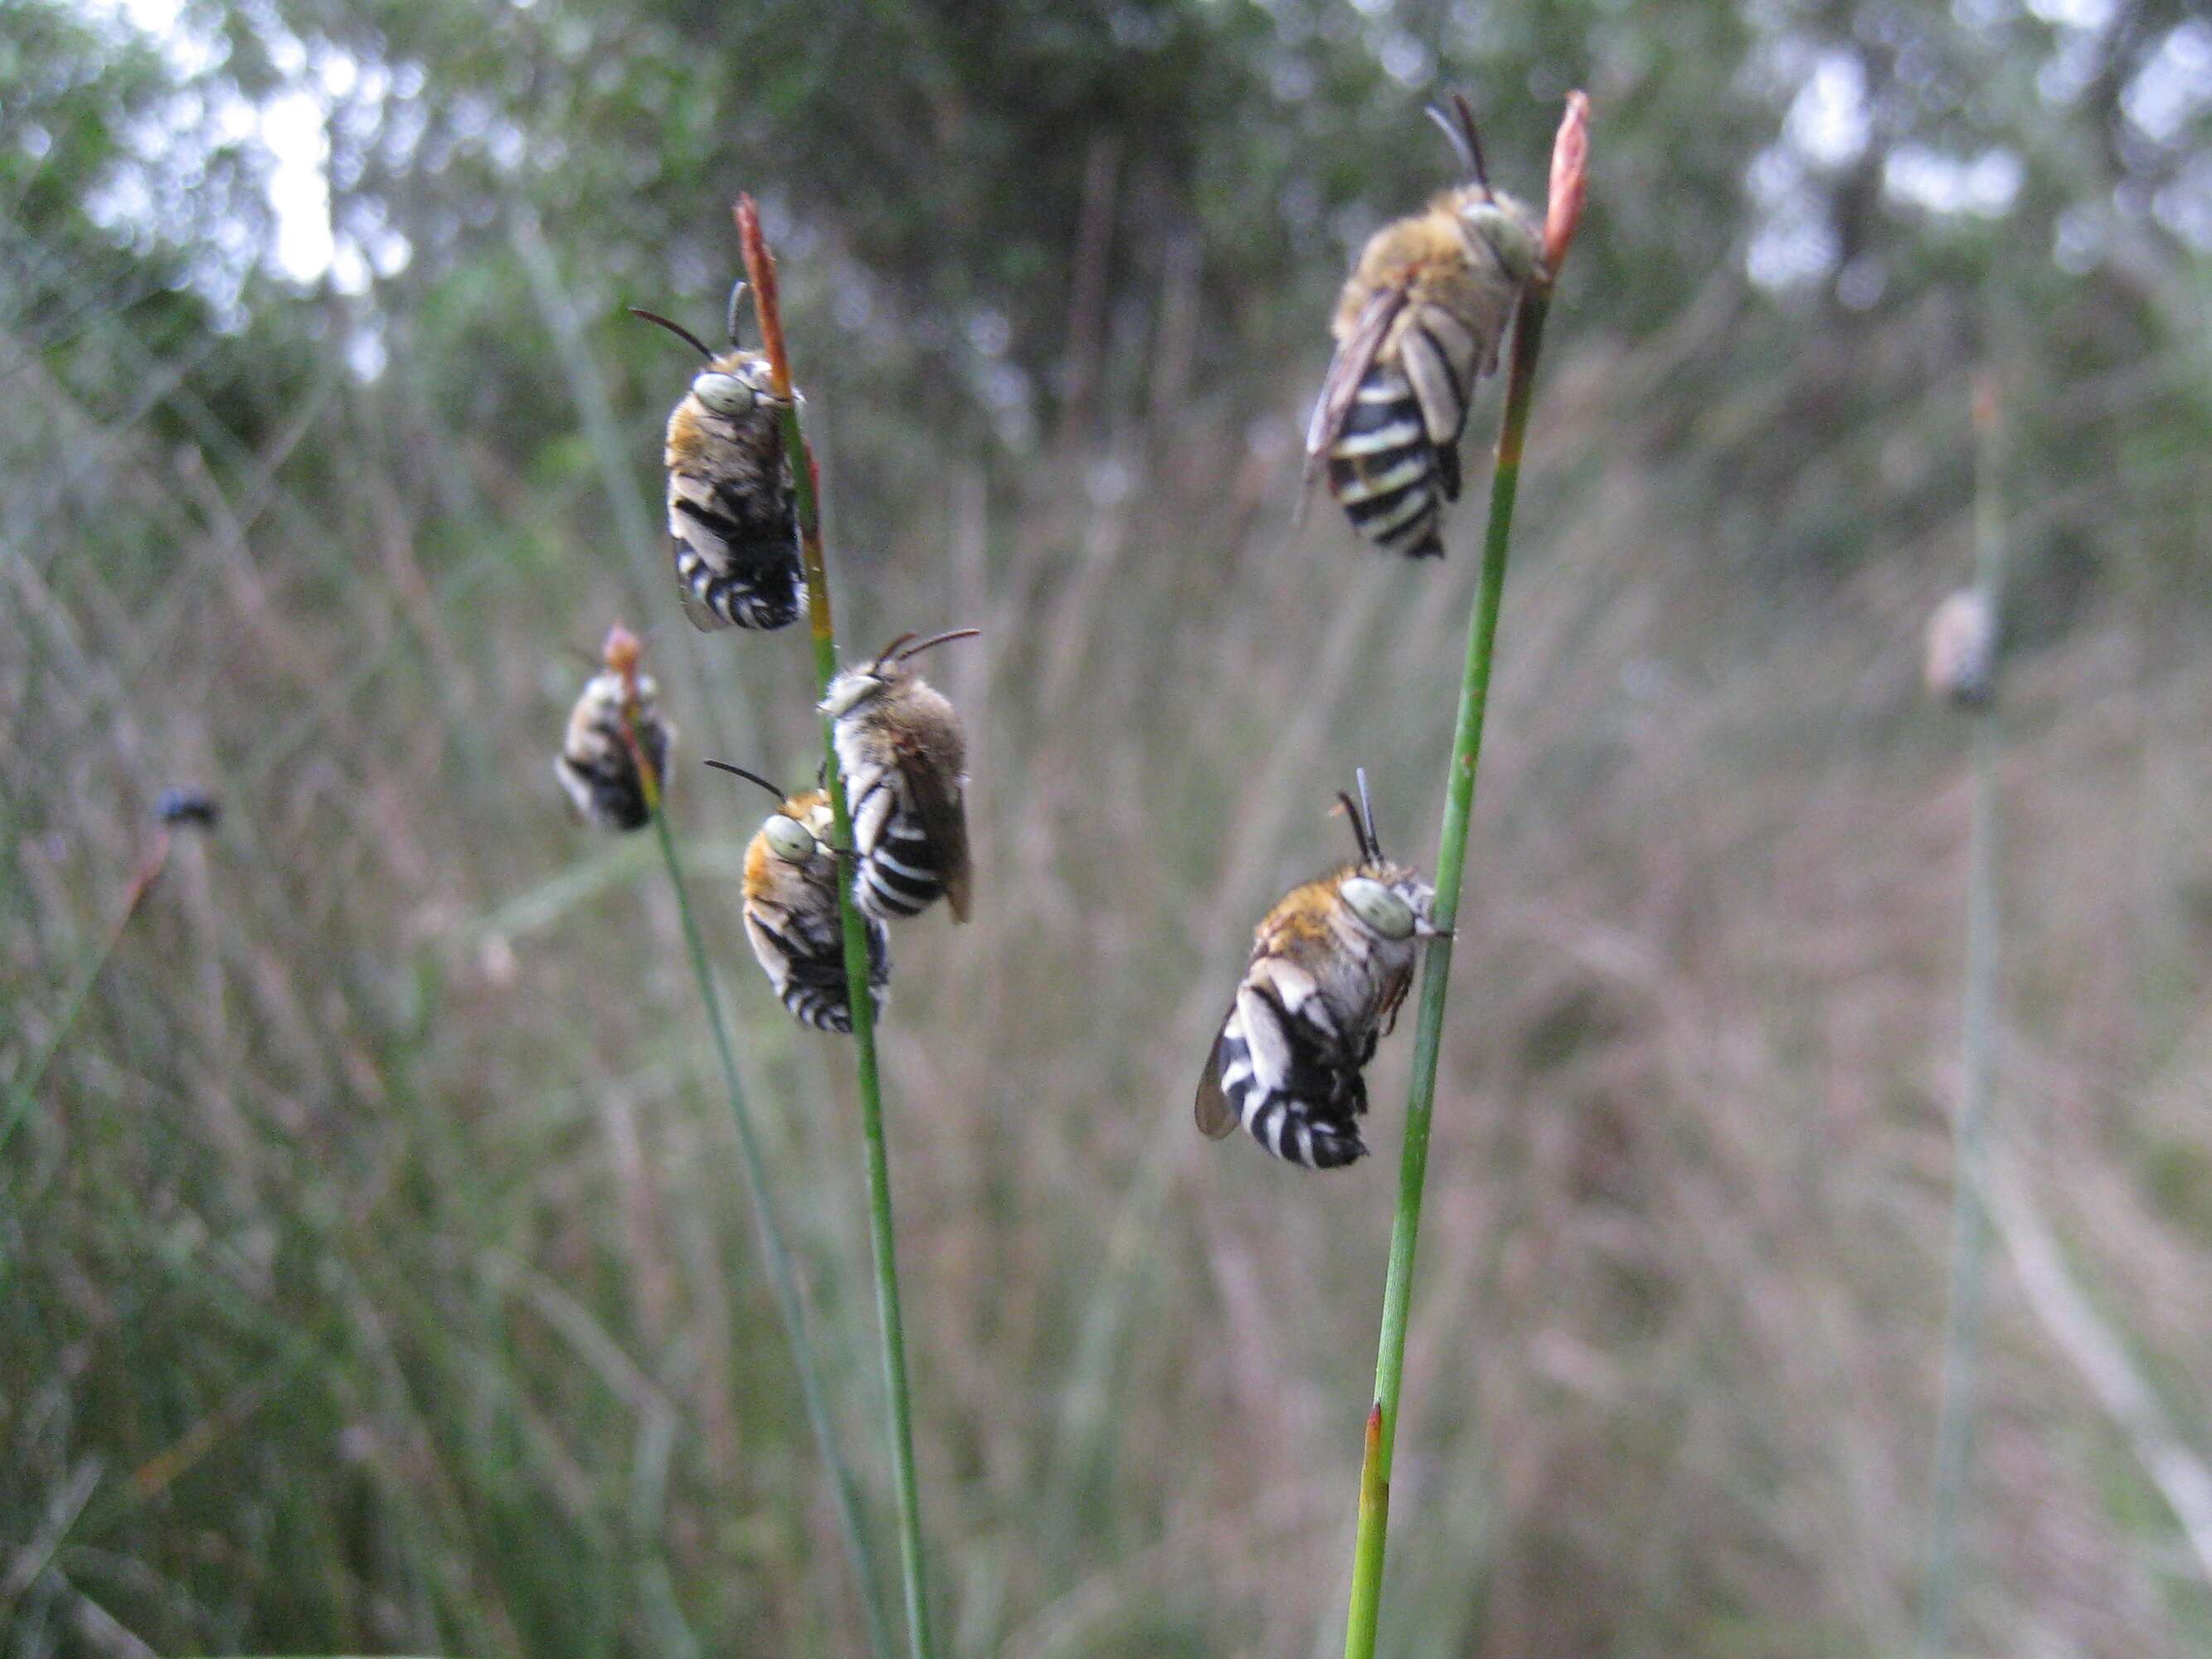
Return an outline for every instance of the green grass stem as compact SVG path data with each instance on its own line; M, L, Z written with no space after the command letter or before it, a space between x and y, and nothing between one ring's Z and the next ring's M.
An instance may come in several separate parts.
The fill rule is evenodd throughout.
M1345 1648L1346 1659L1373 1659L1381 1607L1391 1474L1400 1412L1411 1291L1456 920L1525 434L1552 286L1579 216L1586 155L1586 100L1573 94L1554 157L1544 273L1524 291L1513 326L1505 400L1480 568L1459 697L1436 872L1433 918L1442 935L1429 941L1424 962L1398 1194L1386 1276L1374 1398L1366 1425Z
M828 1472L871 1653L885 1659L893 1652L854 1480L839 1449L818 1360L808 1330L805 1304L793 1258L784 1241L757 1133L742 1087L710 958L691 906L675 842L652 767L640 754L641 766L659 848L665 860L694 975L708 1020L738 1139L742 1164L770 1281L787 1334L805 1411Z
M1984 1291L1990 1228L1986 1206L1988 1172L1987 1123L1994 1059L1999 922L1995 878L2000 731L1995 696L1976 715L1972 763L1961 1091L1955 1119L1951 1267L1941 1399L1930 1482L1921 1612L1920 1650L1930 1659L1947 1652L1977 1413ZM2005 557L1994 392L1984 384L1975 392L1975 586L2002 634L2000 603Z
M865 926L848 884L840 884L839 894L857 1083L864 1135L872 1250L908 1627L912 1659L930 1659L933 1650L927 1615L924 1550L912 1429L893 1212ZM762 237L755 204L745 195L735 209L749 279L776 393L785 400L781 430L793 474L817 690L823 696L840 666L821 530L817 477L804 434L782 331L775 264ZM839 847L853 845L849 805L834 750L832 720L823 720L827 785Z

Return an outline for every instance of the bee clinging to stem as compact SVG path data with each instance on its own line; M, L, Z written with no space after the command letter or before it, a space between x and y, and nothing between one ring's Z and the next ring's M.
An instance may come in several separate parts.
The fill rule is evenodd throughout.
M901 635L868 665L845 669L831 681L820 708L833 720L834 747L849 802L856 854L855 895L864 911L883 920L902 920L917 914L942 895L956 921L964 922L969 915L970 870L963 796L967 782L964 736L951 704L907 665L913 657L942 642L975 635L975 629L960 629L910 644L913 634Z
M665 329L696 349L706 361L667 422L664 459L667 477L667 518L679 593L686 615L700 629L783 628L804 610L805 594L789 460L784 451L780 420L785 404L772 392L768 359L738 346L737 325L745 286L741 280L732 290L726 324L731 349L718 356L684 326L655 313L631 307L631 314Z
M1926 628L1923 678L1930 693L1966 708L1978 708L1989 702L1994 691L1997 648L1997 633L1993 609L1984 593L1971 587L1949 593L1931 615Z
M1387 860L1379 846L1362 770L1358 800L1339 794L1357 841L1358 859L1291 890L1261 921L1244 975L1207 1056L1194 1100L1197 1125L1215 1139L1241 1126L1274 1156L1314 1170L1342 1167L1367 1154L1357 1122L1368 1106L1363 1069L1392 1025L1412 980L1417 939L1441 936L1431 918L1434 890L1412 869Z
M640 647L636 637L617 624L611 629L604 649L605 668L588 680L570 715L554 771L580 817L593 827L626 831L640 830L651 821L651 808L639 767L641 755L653 770L657 791L675 731L658 713L656 683L638 671Z
M708 760L708 765L759 784L781 803L762 824L747 848L743 874L743 920L754 953L787 1010L801 1023L818 1030L849 1035L852 1014L837 888L844 874L832 840L832 811L828 793L818 787L786 798L782 791L757 774L725 762ZM880 921L865 917L872 1008L880 1014L890 968L886 933Z
M1497 368L1501 345L1524 289L1542 270L1539 222L1527 206L1490 186L1471 110L1456 94L1449 114L1433 106L1428 110L1458 153L1469 180L1436 197L1424 211L1387 224L1369 240L1341 293L1332 326L1337 345L1306 436L1305 489L1325 467L1329 488L1361 534L1381 547L1417 557L1440 556L1443 504L1458 498L1462 483L1458 447L1476 381Z

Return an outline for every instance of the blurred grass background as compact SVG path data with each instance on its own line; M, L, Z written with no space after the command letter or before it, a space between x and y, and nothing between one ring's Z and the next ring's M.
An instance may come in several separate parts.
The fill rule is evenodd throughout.
M1375 1073L1378 1158L1328 1180L1201 1141L1188 1094L1266 905L1344 850L1325 812L1355 760L1370 769L1386 840L1431 854L1476 520L1462 511L1443 568L1395 565L1354 545L1333 509L1290 529L1297 434L1349 251L1449 171L1421 99L1463 87L1501 182L1534 196L1559 97L1585 84L1596 101L1595 173L1549 335L1473 845L1401 1438L1385 1649L1401 1655L1755 1656L1902 1650L1911 1630L1932 1444L1956 1085L1966 723L1917 684L1919 625L1972 555L1967 374L1996 375L2013 576L1999 873L2007 925L1994 1133L2065 1273L2185 1452L2212 1456L2212 43L2201 19L2166 1L1828 5L765 4L738 15L663 1L0 7L0 1073L13 1093L59 1037L0 1165L0 1652L849 1652L860 1642L829 1511L763 1274L675 920L643 837L617 844L568 824L548 770L579 668L616 615L647 642L680 729L674 796L802 1261L878 1516L886 1515L849 1082L836 1049L776 1009L743 949L737 861L757 815L695 763L713 753L795 779L813 765L805 645L678 623L657 529L659 428L684 372L668 341L621 318L653 304L704 330L736 266L727 204L758 193L782 258L796 364L823 456L842 619L856 647L907 629L977 624L939 681L965 713L981 873L974 925L909 930L885 1040L919 1438L940 1623L950 1652L1103 1658L1328 1653L1337 1639L1401 1097L1402 1043ZM2000 1253L1955 1625L1961 1652L2166 1656L2212 1646L2212 1592L2122 1425ZM221 829L179 842L73 1024L166 786L194 783L226 805Z

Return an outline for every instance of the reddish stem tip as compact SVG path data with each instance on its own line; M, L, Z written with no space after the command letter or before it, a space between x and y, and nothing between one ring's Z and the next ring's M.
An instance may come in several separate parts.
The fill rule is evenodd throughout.
M1998 416L1998 392L1996 375L1990 370L1984 369L1975 373L1972 380L1972 423L1977 429L1985 433L1995 428Z
M1578 227L1585 199L1589 145L1589 101L1586 94L1579 90L1568 94L1565 111L1557 135L1552 164L1543 250L1546 269L1555 277Z
M617 621L611 626L603 645L603 659L607 668L629 682L635 679L641 652L641 640Z
M791 380L781 317L776 266L763 239L757 205L749 193L740 195L734 210L746 273L763 339L763 349L769 362L772 389L780 398L790 397Z

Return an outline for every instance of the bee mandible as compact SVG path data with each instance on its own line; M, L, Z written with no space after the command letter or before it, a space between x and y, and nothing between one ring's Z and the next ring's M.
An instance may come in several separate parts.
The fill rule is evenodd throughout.
M667 422L664 455L668 527L681 602L689 618L702 630L781 628L797 619L805 607L805 592L790 465L784 448L779 416L787 405L772 390L769 363L764 355L738 347L737 325L745 285L741 280L732 290L726 321L731 349L718 356L681 325L655 313L631 307L631 314L665 328L697 349L706 361Z
M1312 1169L1342 1168L1367 1154L1358 1121L1369 1106L1363 1070L1391 1027L1412 980L1417 939L1441 936L1431 918L1434 889L1412 870L1388 860L1379 846L1361 772L1358 802L1340 793L1358 844L1358 859L1291 890L1261 921L1244 975L1207 1056L1195 1093L1194 1115L1200 1130L1217 1139L1241 1126L1273 1156Z
M1341 292L1332 328L1338 344L1306 433L1305 489L1325 467L1328 486L1359 532L1379 546L1417 558L1440 556L1443 504L1458 499L1462 484L1458 447L1476 381L1494 370L1522 291L1541 270L1540 230L1534 215L1520 202L1490 187L1473 117L1464 97L1455 96L1453 113L1429 107L1468 170L1468 182L1437 196L1425 210L1386 225L1370 238Z

